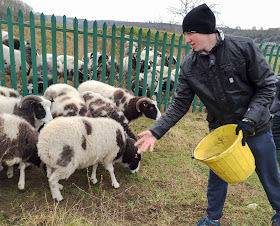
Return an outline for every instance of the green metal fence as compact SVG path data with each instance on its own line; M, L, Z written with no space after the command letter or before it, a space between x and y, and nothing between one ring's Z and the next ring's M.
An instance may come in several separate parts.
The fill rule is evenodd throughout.
M185 55L191 50L190 45L183 45L183 35L165 33L158 31L154 31L136 28L129 28L112 26L109 30L106 23L103 24L103 29L97 29L97 25L96 20L93 24L93 29L88 31L88 21L84 19L83 29L78 29L78 20L74 18L72 27L66 26L66 17L64 16L62 25L56 24L56 17L52 15L50 26L46 21L44 14L41 14L40 21L34 20L34 14L30 11L28 23L23 21L23 15L22 11L18 11L18 22L13 21L11 9L7 8L7 21L0 20L0 32L2 33L3 27L7 29L9 37L11 69L10 82L5 72L3 50L3 46L0 44L0 73L1 85L11 87L17 90L14 49L13 42L14 30L18 30L18 36L20 39L20 46L23 46L27 35L31 46L32 74L37 75L37 62L36 64L37 45L42 47L38 50L42 53L43 71L43 87L44 91L48 87L47 70L47 53L53 54L53 68L57 68L57 54L64 55L64 75L62 81L58 78L57 70L53 70L53 84L60 82L69 83L67 79L67 64L66 55L74 55L74 80L72 85L77 88L79 84L78 71L78 60L84 55L84 81L88 80L88 60L87 56L88 52L93 52L93 62L97 62L97 53L99 50L102 54L102 67L100 81L108 83L113 86L117 86L131 90L132 58L132 44L136 41L140 50L146 47L146 62L148 61L149 47L154 46L154 53L161 49L162 54L162 59L160 68L159 91L157 98L160 107L164 110L172 103L174 91L176 86L180 63ZM279 47L269 45L263 46L261 43L260 47L275 72L280 70L278 59L279 57ZM177 64L173 66L169 60L167 86L164 97L161 91L163 75L165 54L177 57ZM26 54L24 48L21 48L22 88L21 95L28 95L27 84L27 77L25 60ZM110 72L109 81L106 81L106 53L110 53L112 63L117 58L119 62L119 74L117 82L115 79L114 65L113 63ZM136 75L135 87L135 95L146 95L148 64L144 65L144 76L143 93L139 93L139 77ZM128 66L127 79L124 83L123 67L124 49L125 41L129 41ZM203 103L195 96L192 106L192 111L198 110L202 111L204 107ZM156 64L152 65L152 86L149 98L154 94ZM33 76L33 93L38 95L38 77ZM171 69L175 69L175 76L174 89L170 91L171 75ZM136 74L139 75L140 69L140 55L141 51L137 51ZM92 79L97 80L97 64L93 64L93 70ZM171 101L169 98L169 92L173 92ZM62 39L62 44L58 44L58 39ZM154 55L154 62L156 62L157 53ZM58 51L58 47L63 47L62 50ZM2 42L2 36L0 36L0 42Z

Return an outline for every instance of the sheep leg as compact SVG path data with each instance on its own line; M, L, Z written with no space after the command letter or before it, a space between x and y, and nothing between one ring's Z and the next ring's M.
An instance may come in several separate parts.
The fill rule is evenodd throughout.
M8 166L7 175L8 178L12 178L14 175L13 170L13 166Z
M58 182L59 180L55 171L49 176L49 185L53 199L56 199L58 201L62 201L63 199L63 198L60 192L59 188L59 184Z
M4 168L1 162L0 164L0 170L1 172Z
M20 162L19 164L20 174L18 185L18 187L20 191L24 191L25 187L25 170L26 166L24 162Z
M114 172L114 168L112 163L108 163L110 164L105 165L105 169L109 171L111 178L112 182L112 186L115 188L119 188L120 185L119 184L116 179Z
M96 184L98 181L96 177L96 172L98 165L98 163L97 163L93 165L92 170L91 178L90 179L93 184Z

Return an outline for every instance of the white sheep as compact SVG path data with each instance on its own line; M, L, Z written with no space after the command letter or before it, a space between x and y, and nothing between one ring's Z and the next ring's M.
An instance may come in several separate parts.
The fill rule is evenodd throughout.
M52 197L60 202L63 198L60 192L62 185L58 184L59 180L69 178L74 172L77 169L85 168L93 166L91 180L93 184L97 184L96 172L97 166L101 163L110 174L112 182L112 187L117 188L120 186L115 177L113 164L117 162L122 163L130 168L132 173L137 172L140 166L141 155L137 154L138 148L134 146L135 140L128 137L123 128L119 123L112 119L106 118L93 118L74 116L76 117L60 117L47 124L40 132L38 140L38 153L41 160L46 164L47 170L47 174Z
M129 47L130 41L128 40L127 39L124 43L124 56L128 56L129 54ZM138 49L138 42L133 41L132 44L132 54L137 53ZM129 39L131 37L127 35L124 35L126 36L124 37Z
M90 91L97 92L110 99L123 111L126 117L130 122L142 116L145 116L149 118L157 120L161 115L156 102L146 97L140 96L135 97L133 94L122 88L117 88L101 82L92 80L90 81L86 81L79 85L78 90L81 93L85 91Z
M115 120L120 123L123 127L128 136L135 140L137 140L137 139L129 127L129 122L122 111L119 109L113 101L105 97L98 93L90 91L86 91L82 93L81 94L81 95L85 102L88 110L88 117L94 117L92 118L102 117L111 118Z
M47 70L47 76L48 80L52 80L53 78L53 55L49 53L47 53L46 56L46 60L47 66L46 64ZM43 78L43 56L41 55L40 54L37 58L36 63L37 61L37 74L38 76ZM61 61L59 60L57 60L57 68L56 70L58 78L62 77L63 75L63 65Z
M17 87L18 91L20 88L20 81L22 76L21 63L21 51L16 49L14 50L15 66L15 67ZM5 73L11 75L11 69L10 52L9 47L3 44L2 43L3 48L3 52L4 62ZM32 66L31 53L31 47L30 45L26 45L25 49L26 55L26 72L28 76L29 74Z
M20 177L18 187L20 190L24 190L25 184L25 168L27 162L32 163L38 166L40 165L40 160L37 154L37 144L38 132L34 125L45 123L47 123L52 120L50 110L51 102L37 96L30 95L22 98L15 110L15 114L11 114L5 113L0 114L0 162L5 164L11 169L13 175L13 170L12 165L19 164L20 173ZM9 178L13 176L11 174Z
M51 112L54 119L55 118L61 116L73 116L77 115L82 116L86 116L87 114L87 110L85 102L80 95L80 93L73 87L67 84L59 83L58 84L54 84L50 86L45 90L44 97L49 100L53 101L51 108Z
M67 79L73 81L74 81L74 56L70 56L68 55L66 56L67 64ZM80 60L78 60L78 79L79 83L83 82L84 66L84 62ZM64 69L64 55L60 55L58 56L57 57L57 61L60 61L62 64ZM89 76L88 78L90 79Z

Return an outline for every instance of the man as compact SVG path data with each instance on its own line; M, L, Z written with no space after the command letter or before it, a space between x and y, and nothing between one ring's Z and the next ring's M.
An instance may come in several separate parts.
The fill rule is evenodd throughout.
M275 86L276 78L267 61L254 42L248 38L224 36L221 31L216 30L215 16L206 4L202 4L189 12L185 17L182 26L186 41L194 49L184 59L180 67L177 86L173 103L161 117L149 130L138 134L141 138L134 144L137 146L142 144L139 149L140 153L145 152L150 146L150 151L153 151L155 142L159 139L186 114L196 93L207 109L207 120L211 131L222 125L229 124L238 124L236 131L237 135L241 129L243 133L242 145L247 142L255 158L256 166L256 171L263 186L272 207L276 212L272 219L272 225L280 225L280 174L277 165L275 146L271 132L271 118L268 105L275 95ZM207 211L208 216L201 220L197 225L220 225L220 219L223 215L223 208L226 197L228 184L217 176L211 169L209 175L207 191L208 206Z

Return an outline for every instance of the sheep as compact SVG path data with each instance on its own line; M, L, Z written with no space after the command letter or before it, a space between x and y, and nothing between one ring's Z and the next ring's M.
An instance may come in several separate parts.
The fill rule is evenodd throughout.
M128 56L129 54L129 43L130 43L127 39L124 43L124 56ZM137 42L133 42L132 45L132 54L137 53L138 49L138 44ZM127 35L124 35L126 36L124 37L129 39L131 37Z
M18 91L14 90L14 89L2 86L0 86L0 95L8 97L17 98L21 97L21 96Z
M74 172L77 169L85 168L93 166L92 174L90 178L93 184L97 184L96 169L100 162L110 174L113 188L117 188L120 186L115 177L113 164L117 162L121 163L130 168L131 172L134 173L138 171L140 166L141 155L137 153L139 149L133 145L136 141L128 137L123 128L119 123L112 119L106 118L92 118L75 116L73 117L60 117L55 119L46 125L39 134L37 148L38 146L38 154L40 158L46 165L49 185L53 199L59 201L63 200L60 190L63 186L59 184L59 180L69 178Z
M39 76L37 77L38 81L38 92L39 94L43 94L44 93L43 84L43 77ZM33 93L33 88L34 90L33 83L33 76L30 76L27 81L27 88L29 92L29 93ZM53 84L53 80L52 79L48 79L48 87Z
M9 178L13 177L13 165L19 164L20 174L20 178L18 184L19 190L24 190L25 184L25 177L24 172L28 162L32 163L39 166L41 162L37 154L37 148L36 146L38 138L38 129L35 127L43 123L47 123L52 120L51 116L50 111L51 102L37 96L31 95L22 98L19 103L15 108L14 114L4 113L0 114L0 162L5 164L9 167L8 171L10 170L8 177Z
M146 96L150 96L152 84L152 70L148 70L147 72L147 76L146 91ZM139 83L138 94L141 95L142 95L144 86L144 73L140 73L139 76ZM136 82L136 78L131 81L131 90L135 93L136 89L135 91ZM158 81L155 76L155 80L154 87L158 87L157 86Z
M105 97L98 93L90 91L86 91L80 94L85 101L86 105L89 112L89 117L95 117L93 118L100 117L104 117L111 118L115 120L121 124L124 128L125 132L129 135L128 136L135 140L137 140L137 139L129 127L129 122L122 111L119 109L113 101Z
M165 98L165 93L167 89L168 75L168 67L164 66L163 70L162 85L161 89L162 91L162 96L164 100ZM175 80L175 75L176 69L173 69L171 72L170 79L169 96L168 100L171 101L172 99L173 92ZM156 87L155 90L155 95L159 93L160 86L159 88L160 83L158 82ZM160 78L160 66L157 66L156 69L158 71L157 76L158 81Z
M170 56L168 53L166 56L165 54L165 61L164 65L167 66L169 66L169 62ZM174 55L172 58L172 65L176 65L177 63L177 59Z
M9 47L9 41L8 32L4 30L2 30L2 43L7 46ZM20 39L17 37L13 36L14 48L14 49L18 49L19 51L20 47ZM24 42L25 45L29 44L29 43L26 39Z
M111 56L109 56L107 61L106 64L106 79L108 80L110 79L110 75L112 63L111 60ZM117 60L115 58L114 63L114 77L115 79L119 79L119 64Z
M87 108L85 102L81 97L79 92L73 87L67 84L64 84L60 83L58 84L54 84L50 86L45 90L44 97L49 100L53 100L53 102L51 107L51 111L53 118L55 118L61 116L73 116L77 115L82 116L86 116L87 114Z
M5 86L0 86L0 96L6 97L4 98L0 97L0 114L1 112L5 112L7 111L13 113L14 107L15 104L12 104L10 103L16 101L14 102L18 103L21 96L20 95L17 91L11 88L3 87ZM11 167L9 167L7 173L8 178L12 177L13 173L13 168ZM1 172L4 168L1 162L0 163L0 170ZM7 98L12 98L12 100L11 100Z
M137 57L137 53L133 53L132 56L132 62L131 66L132 70L131 78L132 80L135 79L136 73ZM147 66L148 71L151 67L150 62L146 62L145 59L140 56L140 73L144 73L144 68L146 63L147 65ZM124 76L127 76L128 69L129 57L127 56L123 58L123 68Z
M136 97L130 93L126 90L121 88L117 88L101 82L92 80L90 81L86 81L79 85L78 90L81 93L85 91L90 91L97 92L110 99L123 111L126 117L130 122L144 115L149 118L157 120L161 115L156 102L146 97L140 96Z
M53 55L49 53L46 54L47 70L47 76L48 80L52 80L53 78ZM43 78L43 56L41 55L40 54L37 58L36 63L37 61L37 76ZM63 75L63 65L61 61L59 60L57 60L57 70L56 68L58 78L62 77Z
M17 83L17 88L19 91L20 87L20 79L22 75L21 64L21 54L20 50L15 49L14 51L15 63L15 67ZM3 48L3 52L4 62L5 73L11 75L11 71L10 52L9 47L3 44L2 43ZM25 47L26 57L26 72L28 76L29 74L32 66L31 53L31 47L30 45L26 45Z
M73 81L74 81L74 56L70 56L68 55L66 56L67 64L67 79ZM78 60L78 79L79 83L81 83L83 82L84 66L84 62L80 60ZM58 56L57 57L57 61L60 61L62 64L64 69L64 55L60 55Z

